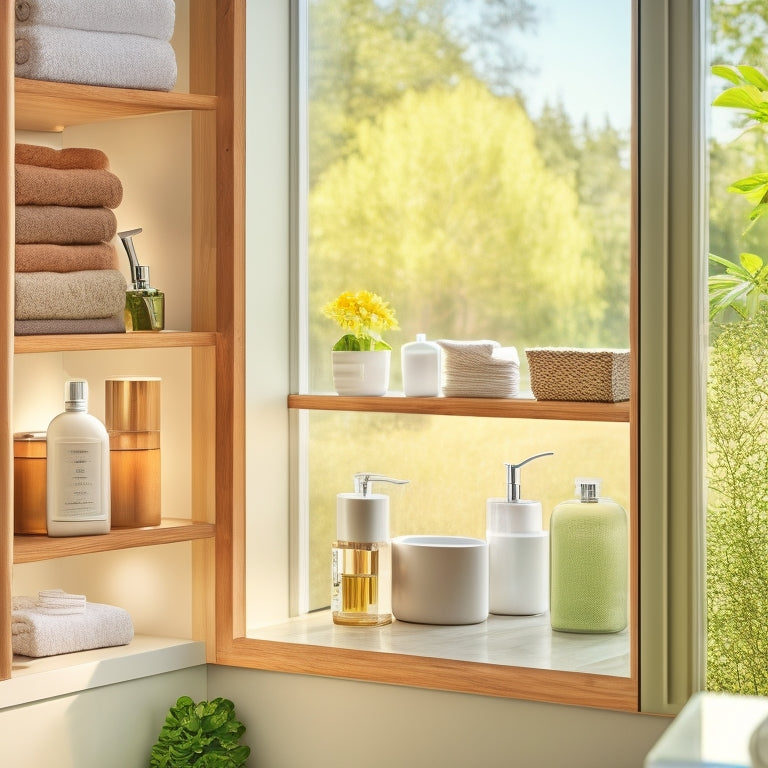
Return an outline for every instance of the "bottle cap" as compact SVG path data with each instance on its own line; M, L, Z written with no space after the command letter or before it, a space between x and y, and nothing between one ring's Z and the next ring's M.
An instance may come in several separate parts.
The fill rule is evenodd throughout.
M384 542L389 539L389 497L384 494L341 493L337 495L337 539L341 541L361 543L371 543Z
M88 382L83 379L73 379L65 382L65 392L64 394L65 406L67 410L86 410L88 401Z
M160 431L160 389L161 381L160 377L124 376L108 377L105 382L105 425L109 431L132 432Z
M595 503L599 501L601 486L601 480L598 478L576 478L575 483L575 493L582 503Z

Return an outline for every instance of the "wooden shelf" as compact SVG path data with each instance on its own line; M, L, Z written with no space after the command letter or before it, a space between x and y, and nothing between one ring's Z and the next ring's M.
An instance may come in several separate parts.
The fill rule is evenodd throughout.
M213 523L200 522L184 519L165 518L160 526L139 528L113 529L109 534L68 537L51 537L40 535L15 535L14 540L14 555L13 562L17 564L34 562L70 556L187 541L215 537L215 527Z
M382 397L352 397L332 395L295 395L288 395L288 407L292 409L350 411L507 418L617 422L630 422L630 405L629 401L616 403L541 401L530 398L497 399L489 398L407 397L395 394Z
M216 109L217 97L210 95L100 87L15 78L15 121L17 129L60 132L69 126L94 123L123 118L181 111L208 111Z
M216 346L218 333L212 332L160 331L162 332L137 332L118 334L77 334L61 335L17 336L14 341L14 353L34 353L67 351L172 348Z

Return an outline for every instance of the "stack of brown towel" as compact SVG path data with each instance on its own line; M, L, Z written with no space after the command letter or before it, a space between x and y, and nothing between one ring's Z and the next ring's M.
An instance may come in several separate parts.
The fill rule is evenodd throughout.
M120 180L108 170L108 158L101 150L86 148L55 149L29 144L15 144L15 232L15 335L125 332L124 315L126 280L117 267L117 255L112 241L118 225L113 210L121 202L123 192Z

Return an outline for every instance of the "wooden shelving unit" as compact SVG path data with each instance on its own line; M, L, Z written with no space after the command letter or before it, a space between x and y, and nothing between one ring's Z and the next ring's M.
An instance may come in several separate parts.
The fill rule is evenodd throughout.
M0 442L0 484L1 488L0 571L3 610L0 614L0 682L12 676L10 605L12 566L62 558L180 542L192 542L192 621L194 640L205 640L207 659L215 658L214 592L216 552L232 546L227 535L217 544L217 534L232 525L232 505L243 496L237 491L243 480L236 472L245 448L235 422L242 414L242 298L244 182L241 171L244 154L244 0L189 0L190 93L111 88L19 79L13 73L14 3L5 4L0 19L4 110L0 128L0 243L5 268L0 271L0 295L4 296L5 313L0 321L0 352L6 362L0 382L0 424L6 439ZM141 333L17 337L13 336L14 192L13 152L16 130L62 132L70 127L180 112L191 113L191 272L193 277L190 330ZM190 349L191 435L191 519L164 517L159 527L113 530L106 535L61 538L13 535L13 458L10 447L13 424L13 355L100 351Z
M379 397L356 397L316 394L303 395L289 395L288 407L294 409L440 415L503 418L616 422L630 422L630 402L608 403L541 401L530 398L496 399L490 398L408 397L394 395Z
M215 536L215 526L211 523L171 518L164 518L159 526L140 528L112 529L108 534L60 538L55 538L39 535L15 535L14 540L14 564L28 563L57 558L145 546L150 546L209 538Z

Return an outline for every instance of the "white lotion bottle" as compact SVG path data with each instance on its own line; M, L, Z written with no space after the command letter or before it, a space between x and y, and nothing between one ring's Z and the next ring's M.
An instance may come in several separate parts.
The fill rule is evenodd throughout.
M517 464L507 463L507 498L488 498L486 508L486 522L489 547L489 613L504 615L534 615L546 612L549 606L549 546L548 533L542 527L542 507L539 501L521 500L520 495L520 471L522 466L535 459L554 454L547 452L532 456Z
M418 333L415 341L404 344L401 349L401 363L404 395L411 397L430 397L439 396L441 392L442 360L442 350L438 343L427 341L424 333Z
M391 603L391 546L389 532L389 496L371 493L370 486L374 481L401 484L409 482L370 473L358 473L354 475L355 493L341 493L337 495L337 539L332 545L331 590L331 611L334 624L353 626L382 626L392 622Z
M110 502L110 450L108 434L103 422L87 412L88 396L88 383L82 379L72 379L65 383L65 410L50 422L47 432L46 503L47 531L49 536L77 536L109 533L111 525Z

